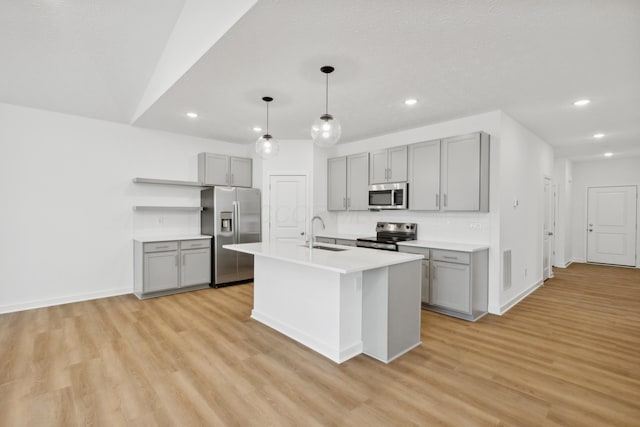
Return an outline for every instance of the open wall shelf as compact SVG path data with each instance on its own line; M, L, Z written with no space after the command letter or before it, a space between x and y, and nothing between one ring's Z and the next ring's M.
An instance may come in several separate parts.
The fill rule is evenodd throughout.
M163 179L143 178L137 177L132 180L135 183L153 184L160 185L173 185L180 186L199 187L203 188L208 186L198 181L191 181L169 180Z
M203 208L198 206L143 206L137 205L139 206L133 206L134 211L176 211L195 212L199 212L203 210Z

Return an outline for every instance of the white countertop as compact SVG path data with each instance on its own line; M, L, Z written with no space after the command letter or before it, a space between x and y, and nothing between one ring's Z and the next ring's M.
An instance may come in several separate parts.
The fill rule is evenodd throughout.
M149 236L135 237L134 240L143 243L153 242L174 241L194 240L203 239L211 239L213 236L205 235L174 235L170 236Z
M321 246L342 248L347 250L337 252L320 249L314 249L310 250L300 242L262 242L254 243L223 245L224 248L251 254L290 262L333 271L344 274L368 270L423 259L422 255L394 252L327 244L315 244Z
M474 252L489 249L489 245L483 244L460 243L452 242L435 241L423 240L412 240L414 241L396 242L400 246L416 247L425 248L446 250L466 252Z
M366 238L370 237L375 236L376 233L374 232L367 235L359 234L352 234L333 232L329 232L323 231L321 232L314 233L314 237L322 237L335 239L354 240L361 238Z

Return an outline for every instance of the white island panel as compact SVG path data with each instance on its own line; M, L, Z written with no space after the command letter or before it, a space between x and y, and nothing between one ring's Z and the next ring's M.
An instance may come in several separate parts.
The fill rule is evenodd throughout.
M255 261L254 288L254 305L252 317L338 363L362 353L361 327L362 321L362 273L342 274L323 269L315 268L266 257L256 256Z
M228 249L253 254L255 258L254 271L254 305L252 317L338 363L363 353L387 363L420 344L420 276L422 255L349 247L339 252L301 247L298 242L249 243L224 246Z

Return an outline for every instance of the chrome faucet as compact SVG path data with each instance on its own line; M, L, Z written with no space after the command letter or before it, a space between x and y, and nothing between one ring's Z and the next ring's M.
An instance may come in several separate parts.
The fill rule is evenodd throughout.
M323 220L320 216L316 215L311 219L310 228L309 249L313 249L314 233L314 222L316 219L320 221L323 230L325 229L325 225Z

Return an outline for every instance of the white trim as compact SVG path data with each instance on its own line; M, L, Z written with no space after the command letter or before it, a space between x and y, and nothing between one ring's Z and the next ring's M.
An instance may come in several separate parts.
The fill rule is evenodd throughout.
M543 280L540 280L527 289L526 289L517 295L509 301L501 306L499 312L500 316L504 314L533 292L539 288L543 284Z
M128 294L133 294L133 291L130 287L107 290L96 292L73 295L33 301L25 303L6 305L0 306L0 314L33 309L52 306L85 301L116 296Z
M573 262L573 260L569 260L560 265L554 265L554 267L559 268L560 268L564 269L569 267Z
M338 350L333 346L324 342L289 324L274 318L266 314L253 309L251 314L251 318L279 332L293 340L298 342L310 349L328 358L334 362L339 364L356 356L363 353L363 345L362 341L355 342Z

